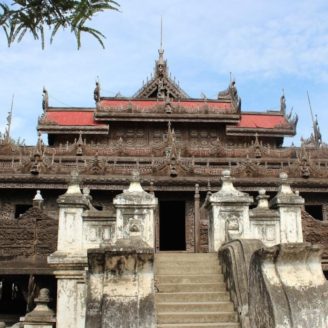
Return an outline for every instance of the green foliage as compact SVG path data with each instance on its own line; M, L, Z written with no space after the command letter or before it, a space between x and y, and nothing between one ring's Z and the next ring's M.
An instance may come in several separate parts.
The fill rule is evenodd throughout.
M106 37L99 31L86 25L97 13L107 10L118 10L119 5L116 1L110 0L16 0L10 5L0 1L0 26L4 30L8 43L9 47L15 42L20 42L27 32L31 33L36 40L41 40L42 48L44 48L45 42L45 29L50 30L50 42L51 44L56 34L60 28L69 29L75 35L78 49L81 47L81 32L88 33L97 39L104 49L103 39Z

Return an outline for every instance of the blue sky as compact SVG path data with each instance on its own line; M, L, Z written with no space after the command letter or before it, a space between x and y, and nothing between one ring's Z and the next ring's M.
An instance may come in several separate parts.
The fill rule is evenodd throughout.
M328 4L326 0L299 1L233 0L160 0L119 0L121 12L107 12L98 15L90 24L107 35L105 51L92 37L83 36L81 49L77 50L74 38L67 32L60 32L52 45L46 44L46 49L42 51L40 42L33 40L30 36L8 49L4 35L0 33L0 131L4 131L7 114L10 108L12 95L15 94L12 133L13 138L21 137L26 140L26 144L35 144L37 137L36 129L37 119L42 113L41 98L43 85L48 89L50 106L94 106L93 90L98 76L101 83L103 96L113 96L118 92L125 96L132 96L141 86L143 81L152 73L160 42L160 17L163 16L163 44L170 71L180 81L180 85L191 97L200 97L202 92L209 98L215 98L218 92L226 88L229 82L229 71L236 80L239 93L242 99L242 110L260 111L279 108L279 99L284 88L288 111L292 108L299 116L298 132L296 138L286 138L286 144L299 143L301 136L309 137L312 126L306 92L310 94L312 107L318 117L324 141L328 139L326 125L328 121L328 42Z

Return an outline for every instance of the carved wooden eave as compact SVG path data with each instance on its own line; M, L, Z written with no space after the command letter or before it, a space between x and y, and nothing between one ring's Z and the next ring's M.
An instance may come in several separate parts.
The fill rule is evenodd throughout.
M256 132L260 137L280 137L282 138L286 136L295 136L296 132L288 128L271 129L257 128L239 128L232 126L227 126L226 129L226 135L231 136L249 136L253 137Z
M216 174L211 175L207 174L195 174L195 168L190 168L184 165L182 166L178 164L176 168L178 171L178 175L174 177L170 176L170 169L164 169L170 167L163 165L164 170L160 172L160 166L155 168L156 174L151 170L145 172L141 167L142 177L142 184L147 191L150 181L153 181L155 191L194 191L194 187L195 183L199 183L201 191L207 191L208 178L211 177L211 184L214 189L218 189L221 184L218 177L225 168L215 168ZM64 175L62 174L51 175L41 174L35 177L27 174L0 175L0 189L30 189L65 190L67 186L68 173ZM279 175L282 172L286 172L286 169L268 170L265 174L261 172L258 176L255 171L250 170L245 174L244 170L238 172L240 167L236 169L236 176L235 185L245 191L257 192L260 187L264 188L269 192L277 191L280 182ZM128 173L121 173L117 172L113 174L109 172L105 174L92 173L80 174L83 178L83 186L93 189L100 190L108 190L120 192L129 185ZM291 176L289 180L293 188L305 193L326 193L328 186L328 176L322 177L312 177L305 179L296 174ZM133 165L130 171L136 168Z
M237 123L241 115L234 110L230 101L205 100L195 99L171 100L137 99L117 98L108 98L102 97L95 113L95 118L97 122L105 122L109 121L122 122L128 121L145 122L149 121L158 122L191 122L222 123Z
M78 135L81 130L83 134L96 135L107 135L109 130L109 126L104 126L106 125L99 127L100 126L94 127L90 127L84 126L86 127L72 126L56 126L38 125L38 131L44 133L46 133L50 135L55 134L69 134Z

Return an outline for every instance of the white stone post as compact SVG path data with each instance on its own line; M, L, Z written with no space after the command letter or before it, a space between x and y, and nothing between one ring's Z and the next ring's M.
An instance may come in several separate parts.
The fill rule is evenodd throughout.
M87 251L83 244L83 222L82 215L83 211L89 208L89 201L87 197L80 192L78 172L72 172L71 182L65 194L59 197L57 201L59 206L59 223L57 251L48 257L48 263L54 267L57 280L57 328L83 328L85 319L85 298L86 294L85 277L84 277L87 266Z
M281 173L280 176L281 183L279 187L277 195L273 198L270 202L271 207L278 209L280 217L280 243L292 243L303 242L302 224L301 213L302 206L304 205L304 200L298 193L294 193L291 188L287 181L288 177L286 173Z
M154 214L158 204L157 198L153 195L144 191L140 184L140 180L139 173L134 172L129 188L123 191L123 193L118 195L114 198L113 203L116 209L116 240L134 238L132 237L138 238L147 243L151 248L155 248L155 241Z
M217 252L223 243L234 239L249 238L250 233L249 214L249 206L252 202L253 198L247 194L239 191L234 188L229 170L224 170L221 178L222 182L222 186L220 190L210 196L206 205L209 221L209 252Z
M256 208L250 210L250 229L251 233L250 238L253 239L258 239L262 241L265 246L272 246L280 243L280 218L278 210L273 210L269 208L269 197L266 193L265 189L259 189L259 195L255 198L258 200L258 204Z

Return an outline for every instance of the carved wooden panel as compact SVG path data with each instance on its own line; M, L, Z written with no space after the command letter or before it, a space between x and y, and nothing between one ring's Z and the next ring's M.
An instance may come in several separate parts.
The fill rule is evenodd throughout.
M185 217L186 223L185 221L186 227L186 250L190 252L194 252L194 207L194 203L192 200L188 200L185 204L185 211L186 215Z

